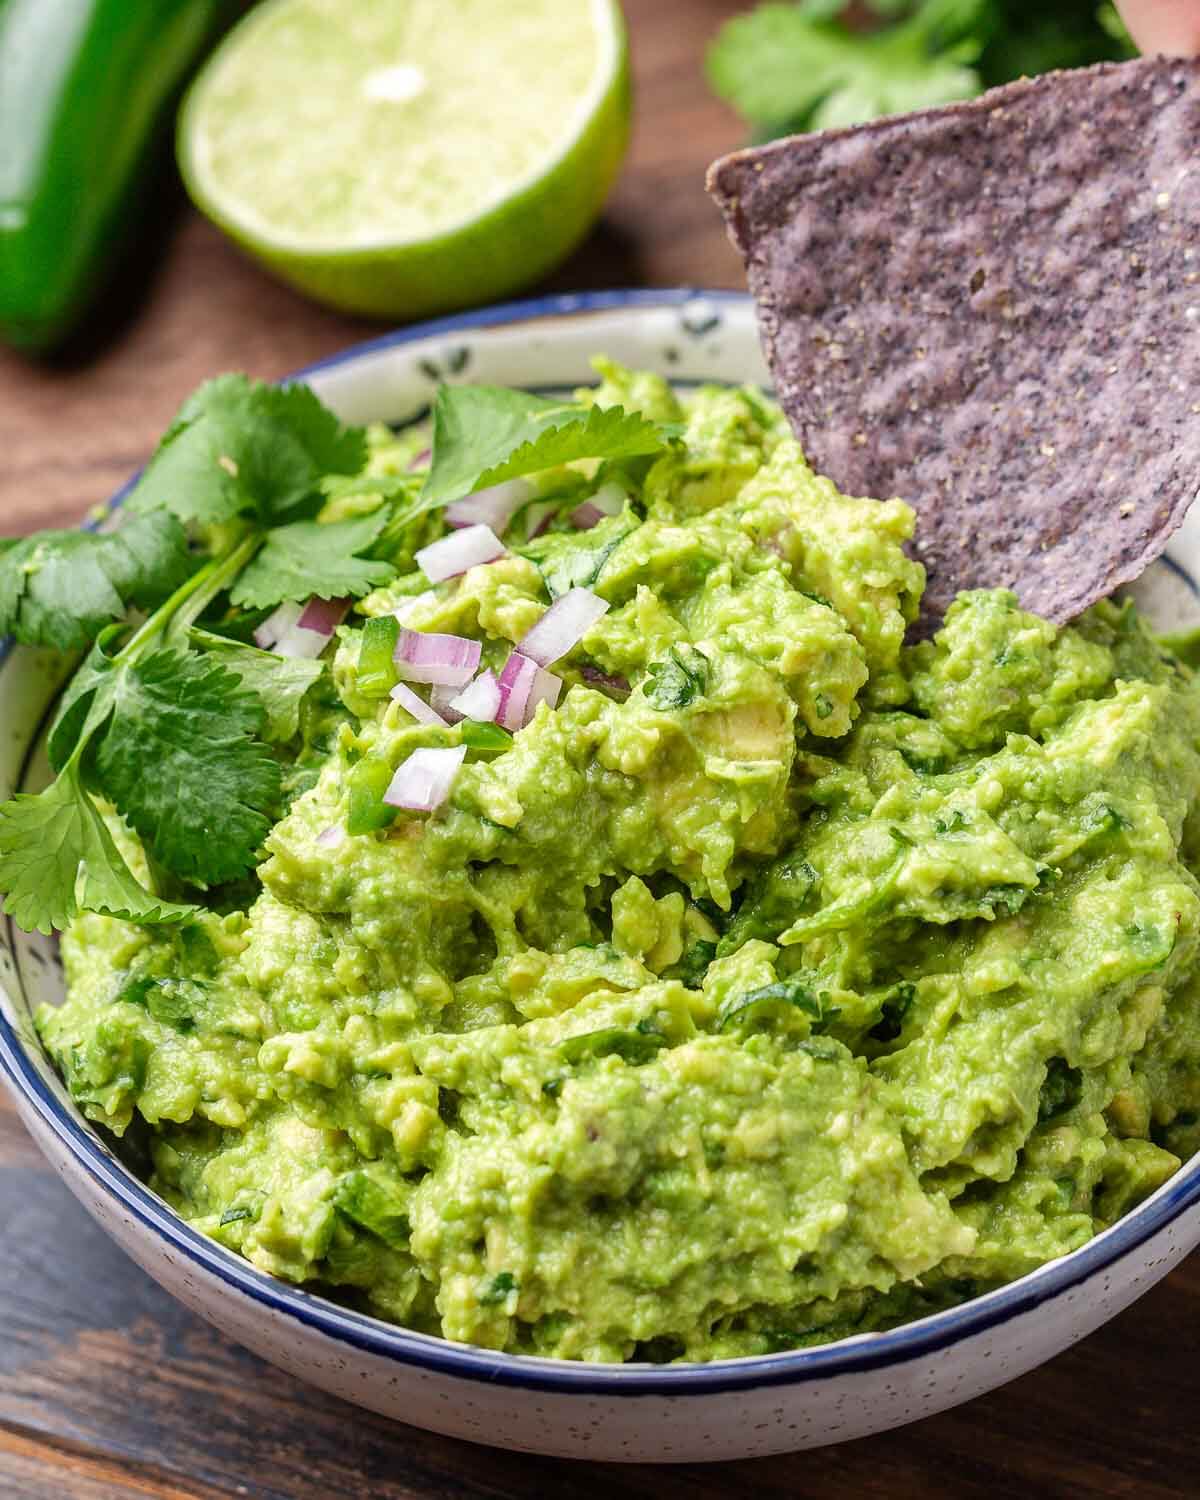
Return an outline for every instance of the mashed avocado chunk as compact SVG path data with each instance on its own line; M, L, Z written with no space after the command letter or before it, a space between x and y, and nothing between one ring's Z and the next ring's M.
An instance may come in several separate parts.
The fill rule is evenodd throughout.
M506 556L431 587L412 561L342 625L326 674L306 695L284 754L290 799L253 881L214 891L198 919L155 929L86 913L63 939L70 998L39 1015L40 1034L75 1097L185 1219L263 1269L417 1329L501 1350L588 1360L704 1360L798 1347L892 1325L971 1297L1077 1248L1163 1182L1200 1143L1200 818L1200 690L1191 669L1155 640L1130 605L1105 600L1062 629L1030 615L1001 590L961 594L934 639L906 647L924 576L906 552L914 517L903 503L846 497L810 469L775 408L756 391L707 387L679 397L658 377L602 363L603 383L583 399L640 410L682 434L660 457L580 463L536 477L547 527L511 522ZM407 629L471 637L492 669L571 585L588 587L610 607L556 668L565 690L511 737L492 726L420 724L380 686L363 627L399 609ZM466 746L448 801L431 814L391 809L379 792L414 749ZM583 531L568 518L580 499L611 481L625 506ZM371 472L403 470L423 440L376 432ZM137 843L113 820L131 868L152 878ZM444 530L425 516L413 550Z

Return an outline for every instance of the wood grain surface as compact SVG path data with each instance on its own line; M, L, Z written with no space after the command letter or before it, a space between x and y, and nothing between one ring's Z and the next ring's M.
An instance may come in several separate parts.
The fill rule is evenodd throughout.
M949 1414L858 1444L736 1465L622 1469L513 1455L440 1438L349 1408L261 1363L177 1305L106 1240L42 1161L0 1092L0 1500L214 1500L240 1496L277 1500L500 1500L528 1496L591 1500L619 1492L635 1500L837 1497L1123 1497L1158 1500L1200 1495L1196 1412L1200 1411L1200 1259L1178 1270L1119 1319L1039 1371ZM48 368L0 354L0 533L66 522L111 493L146 454L183 395L203 377L236 366L266 377L281 374L380 330L307 304L245 262L210 228L174 200L147 229L147 254L107 301L86 342ZM549 285L561 289L638 285L740 286L741 270L701 186L706 162L739 141L738 124L707 94L700 73L703 44L723 17L741 8L724 0L627 0L636 67L638 121L631 158L601 227Z

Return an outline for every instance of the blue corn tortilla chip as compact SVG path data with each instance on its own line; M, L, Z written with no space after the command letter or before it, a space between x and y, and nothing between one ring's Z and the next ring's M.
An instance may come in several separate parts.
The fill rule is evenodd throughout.
M929 629L961 588L1011 586L1026 608L1061 623L1139 574L1164 548L1200 487L1200 61L1155 58L1048 75L992 91L973 101L740 151L713 164L708 185L744 258L778 395L811 462L849 493L904 497L919 513L915 550L930 574L922 624Z

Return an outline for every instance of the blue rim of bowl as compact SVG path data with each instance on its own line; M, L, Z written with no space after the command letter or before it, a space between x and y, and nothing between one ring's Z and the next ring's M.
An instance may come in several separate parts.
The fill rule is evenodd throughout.
M192 1228L113 1158L81 1121L63 1111L6 1018L0 1012L0 1071L79 1165L139 1223L217 1280L274 1312L366 1354L400 1362L433 1373L533 1391L606 1397L711 1395L857 1374L935 1354L1030 1312L1109 1269L1200 1202L1200 1169L1184 1167L1159 1193L1082 1248L1002 1288L945 1311L882 1333L861 1335L820 1347L708 1363L667 1366L592 1365L497 1353L414 1332L353 1311L271 1277ZM288 379L302 379L367 355L442 334L494 327L508 323L638 307L673 307L696 301L749 304L746 294L694 288L566 294L517 301L423 323L361 343L299 371ZM133 480L114 495L112 505L120 505ZM7 658L12 642L0 642L0 666Z

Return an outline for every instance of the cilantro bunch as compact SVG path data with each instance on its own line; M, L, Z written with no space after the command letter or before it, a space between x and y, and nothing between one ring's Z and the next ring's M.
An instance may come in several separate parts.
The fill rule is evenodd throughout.
M1135 50L1112 4L1095 0L1063 0L1052 6L1023 0L870 0L850 6L843 0L769 1L725 24L708 51L707 69L711 87L743 116L758 142L794 132L852 125L877 117L972 98L987 88L1024 76L1132 56Z
M26 930L62 929L83 909L148 924L181 920L196 910L189 894L236 880L255 867L266 834L282 810L284 748L298 733L301 703L325 666L272 655L246 643L266 613L291 600L357 598L391 579L410 554L411 526L430 510L491 483L581 459L625 459L655 454L674 434L620 408L598 409L490 387L442 388L434 409L433 455L428 475L379 476L364 471L369 451L365 430L342 424L306 385L271 386L232 373L205 384L184 403L127 502L123 523L115 531L65 530L0 541L0 635L59 653L87 652L60 703L46 746L55 779L44 791L0 803L0 889L6 911ZM109 803L142 845L150 875L146 884L134 873L104 814Z

